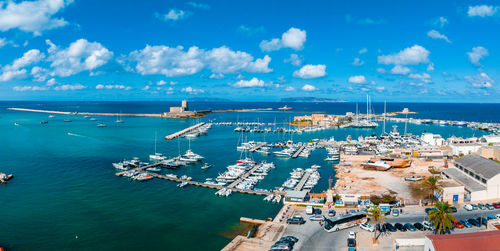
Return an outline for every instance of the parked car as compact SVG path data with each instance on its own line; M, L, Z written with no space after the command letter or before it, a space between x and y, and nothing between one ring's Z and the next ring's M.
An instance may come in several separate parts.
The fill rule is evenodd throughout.
M290 250L294 248L293 247L295 243L291 241L285 240L281 240L277 241L274 245L285 245L290 247Z
M500 202L496 202L498 203L493 203L494 208L500 208Z
M287 224L304 224L306 222L303 217L299 216L294 216L288 219L287 220Z
M478 206L475 204L470 204L473 210L478 210Z
M356 247L356 240L352 238L348 238L347 241L347 246L350 247Z
M499 219L495 216L493 215L492 215L491 215L486 218L489 220Z
M306 206L306 214L308 215L312 215L314 212L314 208L311 206Z
M484 210L486 210L486 208L484 204L480 203L477 204L479 205L477 205L479 209Z
M392 216L396 216L395 217L399 216L399 210L397 209L393 209L392 212Z
M435 228L427 221L423 221L422 224L425 228L425 229L432 230Z
M291 236L284 236L280 238L280 241L285 240L290 241L294 243L297 243L299 239L297 237Z
M405 232L406 232L406 229L403 224L399 223L397 223L393 226L400 231Z
M320 221L324 219L324 216L320 214L313 214L315 215L311 215L309 218L309 220L314 221Z
M481 225L478 221L472 218L467 220L471 225L478 227L482 226Z
M313 210L313 214L317 215L321 215L322 213L321 209L317 208L314 208Z
M467 203L464 207L464 209L468 211L472 211L473 209L472 205L468 204Z
M334 210L329 210L328 213L329 218L330 217L334 217L336 215L336 211Z
M397 230L393 225L389 223L385 223L384 225L387 230L391 232L396 232Z
M488 203L486 204L485 205L488 210L494 210L495 208L492 204Z
M496 214L496 216L499 220L500 218L500 214Z
M464 225L461 223L459 222L461 221L455 220L453 223L454 226L460 229L464 228Z
M485 226L487 225L487 221L489 221L485 218L483 217L479 217L475 219L477 220L475 221L477 221L481 224Z
M468 228L472 227L472 223L471 225L467 220L460 220L459 222L467 228Z
M456 213L457 212L457 208L453 206L451 207L450 207L453 213Z
M408 223L404 224L404 226L407 230L412 231L412 232L417 230L411 223Z
M350 231L348 235L348 238L352 238L355 239L356 237L356 233L354 231Z
M421 231L424 231L425 229L425 228L421 223L417 222L418 223L414 223L413 226L417 229Z
M426 214L429 214L430 211L437 210L436 208L426 208L425 211Z
M362 223L361 225L360 223L360 228L367 231L372 232L375 230L375 227L370 224L366 223Z

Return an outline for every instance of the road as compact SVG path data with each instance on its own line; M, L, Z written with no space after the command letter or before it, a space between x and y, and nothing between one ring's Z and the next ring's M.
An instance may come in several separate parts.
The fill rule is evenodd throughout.
M303 212L295 214L305 217L304 218L307 222L303 225L288 225L283 236L290 235L299 238L299 242L295 245L294 250L347 250L347 237L349 231L356 231L354 232L365 231L357 227L342 230L337 232L328 233L324 230L317 221L309 221L309 217ZM391 215L386 217L385 221L392 224L397 223L412 223L421 222L427 218L423 208L421 212L404 213L396 217ZM467 211L459 207L458 212L453 214L457 220L482 217L500 214L500 209L488 210L481 210ZM455 229L454 233L477 231L485 231L486 227L482 226L481 228L475 227L467 229ZM414 235L420 233L423 235L428 234L433 234L429 231L428 231L411 234ZM381 238L390 238L391 233ZM327 211L325 209L322 214L326 215Z

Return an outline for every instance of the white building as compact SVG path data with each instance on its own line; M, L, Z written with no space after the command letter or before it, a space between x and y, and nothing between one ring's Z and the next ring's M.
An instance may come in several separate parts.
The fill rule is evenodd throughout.
M478 140L482 143L487 144L500 145L500 135L484 135Z
M459 158L455 162L455 167L444 169L443 173L450 178L452 178L464 185L465 191L470 198L471 201L480 201L500 198L500 163L484 158L476 154L472 154Z
M440 146L444 145L445 141L441 136L442 135L437 134L427 133L423 133L421 137L421 140L427 144L431 146Z
M477 152L482 145L478 143L479 139L475 137L464 139L462 138L452 137L447 139L448 145L451 148L452 152L451 150L452 155L456 156L465 155L471 154Z

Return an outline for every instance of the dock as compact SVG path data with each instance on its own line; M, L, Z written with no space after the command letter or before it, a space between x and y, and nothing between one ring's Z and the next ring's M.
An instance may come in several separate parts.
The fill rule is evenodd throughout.
M311 174L311 172L305 172L305 173L300 181L297 185L294 190L297 191L301 191L303 187L307 181L309 177Z
M256 165L249 170L238 178L238 179L226 187L231 189L237 185L245 179L249 177L252 173L260 167L261 167L261 164L257 164L259 165Z
M163 164L160 162L156 162L158 163L155 163L148 165L140 167L130 169L130 170L119 172L114 175L119 176L123 176L126 172L135 171L141 172L142 171L148 168L155 167Z
M267 143L265 142L263 142L257 145L248 151L251 152L255 152L255 151L260 149L262 147L267 145Z
M184 134L189 133L189 132L202 126L206 124L203 122L184 129L180 131L176 132L165 137L166 140L171 140L183 135Z
M305 146L306 145L302 145L292 156L292 158L297 158L300 153L304 150Z

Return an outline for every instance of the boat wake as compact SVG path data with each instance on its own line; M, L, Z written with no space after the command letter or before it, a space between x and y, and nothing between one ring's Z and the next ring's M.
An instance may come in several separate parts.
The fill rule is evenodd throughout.
M70 136L84 137L85 137L85 136L73 133L69 132L66 134Z

